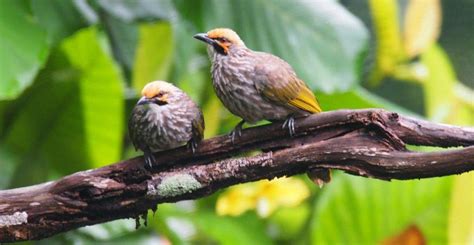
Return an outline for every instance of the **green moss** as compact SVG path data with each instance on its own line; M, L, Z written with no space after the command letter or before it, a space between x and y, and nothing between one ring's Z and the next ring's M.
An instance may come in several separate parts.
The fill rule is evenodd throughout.
M189 193L202 187L202 184L198 181L190 174L178 174L163 178L161 183L156 186L151 185L148 187L148 191L147 195L150 197L154 197L158 196L165 197L172 197L184 194Z

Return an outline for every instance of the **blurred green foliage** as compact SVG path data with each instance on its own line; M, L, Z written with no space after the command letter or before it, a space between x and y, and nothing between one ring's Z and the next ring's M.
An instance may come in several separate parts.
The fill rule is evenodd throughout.
M474 112L472 67L474 54L472 48L474 17L467 9L474 9L472 1L407 0L328 1L198 0L194 1L176 0L1 0L0 12L0 189L29 185L58 178L76 171L102 166L137 154L130 145L125 128L129 113L145 83L157 79L171 81L185 90L203 109L206 122L206 138L228 132L238 120L225 109L214 94L210 81L209 64L204 45L194 40L191 35L216 27L229 27L235 29L250 48L273 53L287 60L316 93L324 110L377 107L431 120L461 125L474 125ZM83 228L53 237L37 243L96 243L100 242L131 243L171 241L175 244L202 243L241 244L307 244L360 243L373 244L397 235L411 225L416 225L430 244L472 243L474 218L472 206L459 203L473 203L472 174L437 179L385 182L338 173L331 184L320 190L312 189L312 197L297 207L278 210L273 216L264 219L249 211L240 217L223 217L215 214L215 204L218 193L204 199L160 206L156 215L149 215L150 227L135 230L133 220L124 220ZM414 2L423 2L423 7Z

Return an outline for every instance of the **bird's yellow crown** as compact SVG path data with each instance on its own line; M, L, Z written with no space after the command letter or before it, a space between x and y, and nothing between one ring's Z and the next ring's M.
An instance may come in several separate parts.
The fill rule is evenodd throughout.
M166 93L171 91L177 88L173 85L167 82L163 81L154 81L145 85L141 92L142 96L146 97L147 98L152 98L163 92Z
M212 39L216 39L223 38L227 39L230 43L240 45L244 45L244 43L236 32L231 29L227 28L215 28L217 29L213 29L207 32L207 36Z

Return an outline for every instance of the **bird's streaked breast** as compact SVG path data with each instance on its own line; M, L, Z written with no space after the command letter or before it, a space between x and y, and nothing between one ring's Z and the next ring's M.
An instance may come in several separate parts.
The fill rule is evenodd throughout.
M144 146L138 148L149 147L154 151L156 151L173 148L184 144L192 138L192 122L198 110L194 103L185 99L178 103L172 103L161 106L154 104L145 105L141 107L137 106L132 113L131 126L131 130L134 130L135 142L138 142ZM191 103L190 105L186 105L186 103Z
M266 100L260 95L255 86L255 81L253 81L255 61L245 56L252 55L248 54L244 49L241 53L236 53L232 55L225 56L217 54L213 54L213 63L211 71L214 89L222 102L232 113L242 118L249 123L254 123L261 120L282 120L286 118L291 111L285 107L276 105Z

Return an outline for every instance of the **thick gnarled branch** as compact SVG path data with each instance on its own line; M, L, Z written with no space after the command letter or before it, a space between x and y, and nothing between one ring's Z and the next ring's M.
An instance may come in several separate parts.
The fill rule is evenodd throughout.
M325 168L340 169L352 174L387 180L423 178L463 173L474 169L474 129L437 124L402 116L381 110L342 110L319 114L296 120L296 137L289 137L278 123L245 130L233 145L227 135L203 141L194 155L184 147L155 154L159 165L151 171L143 168L143 159L139 157L98 169L76 173L56 181L29 187L0 191L0 242L40 239L75 228L122 218L135 217L157 207L159 203L199 198L231 185L255 180L302 173L311 168ZM465 148L435 152L412 152L405 149L405 144ZM256 150L263 152L255 156L231 158L237 154Z

